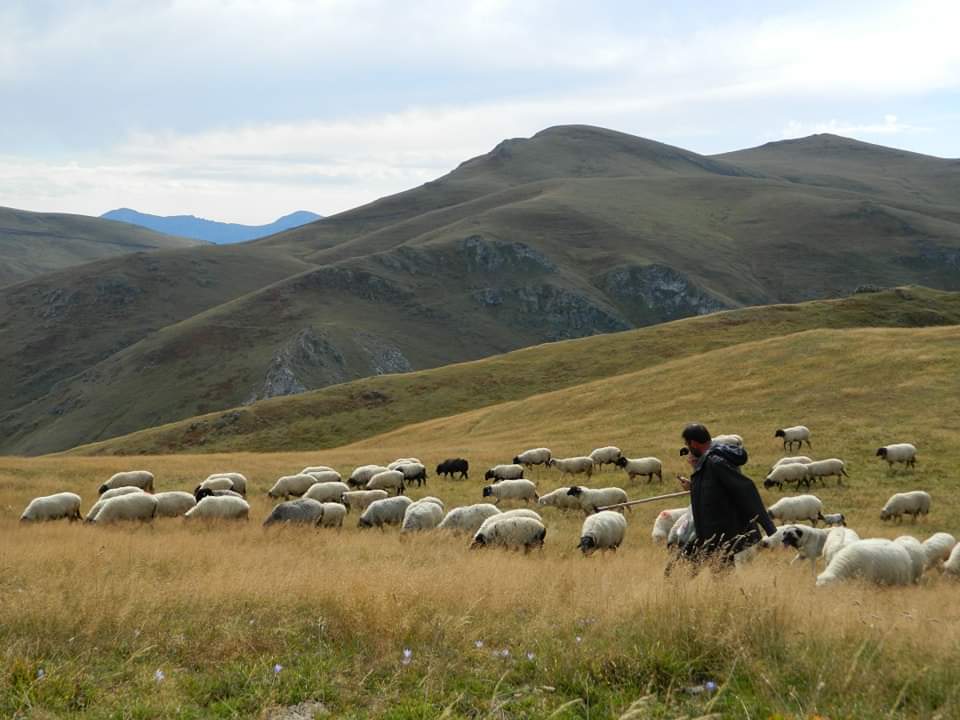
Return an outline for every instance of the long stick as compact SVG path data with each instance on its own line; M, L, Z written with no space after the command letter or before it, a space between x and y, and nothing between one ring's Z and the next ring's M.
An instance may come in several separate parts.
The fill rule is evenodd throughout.
M598 511L610 510L623 507L630 507L636 505L643 504L670 498L685 496L689 495L691 491L681 491L672 493L621 503L611 505L597 508Z

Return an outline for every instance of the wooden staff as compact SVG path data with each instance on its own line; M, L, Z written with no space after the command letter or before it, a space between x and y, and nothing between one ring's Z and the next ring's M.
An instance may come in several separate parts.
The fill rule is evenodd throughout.
M602 511L615 509L623 507L631 507L633 506L676 497L686 496L690 494L690 491L681 491L622 503L620 503L597 508L598 511Z

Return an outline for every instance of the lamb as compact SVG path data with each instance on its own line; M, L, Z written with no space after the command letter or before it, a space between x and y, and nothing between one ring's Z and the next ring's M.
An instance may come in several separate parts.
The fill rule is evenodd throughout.
M152 493L154 489L154 483L155 477L151 472L143 470L136 470L132 471L120 472L113 475L107 482L100 486L98 494L102 494L108 490L121 487L128 486L138 487L147 492Z
M505 511L491 516L484 520L479 529L481 531L485 530L488 526L502 518L527 518L535 520L543 524L543 520L539 513L529 509L522 508Z
M538 505L543 506L552 506L563 510L572 509L580 510L580 503L578 499L568 494L569 487L563 486L539 497Z
M347 509L343 504L335 502L324 502L322 505L322 511L320 516L316 519L314 523L316 527L330 527L341 528L345 517L347 513Z
M890 470L895 463L903 463L905 467L915 468L917 449L915 446L909 443L897 443L878 448L876 452L876 456L885 459L888 463Z
M568 495L578 498L582 509L585 513L590 514L598 512L598 508L629 502L627 494L623 489L616 487L611 487L600 489L592 489L581 486L573 486L568 491Z
M550 449L542 447L527 450L518 454L513 459L514 464L530 468L536 465L542 465L546 466L552 458L552 453Z
M147 493L132 493L107 500L95 516L92 522L99 524L104 524L121 521L139 521L143 522L152 521L157 514L159 504L155 496Z
M587 517L583 524L578 547L586 557L599 549L603 551L609 550L616 551L624 539L627 525L625 517L620 513L609 511L602 511Z
M803 483L809 486L809 469L806 464L796 463L787 463L774 467L765 479L763 483L765 490L775 486L782 490L784 483L796 483L798 486Z
M542 548L547 530L542 523L532 518L522 517L505 517L495 516L492 522L481 527L473 537L471 549L480 547L499 546L512 549L518 549L523 548L525 553L535 548Z
M436 466L436 474L439 476L447 476L452 480L455 473L459 473L461 479L468 479L469 463L466 459L460 458L453 458L445 460Z
M603 464L614 464L623 457L622 451L618 448L614 446L607 446L600 448L594 449L589 455L593 463L602 470Z
M960 576L960 544L954 546L947 560L944 562L943 567L944 572L952 576Z
M523 479L517 479L515 480L505 480L493 485L485 486L482 491L482 497L486 498L491 497L495 498L493 502L497 504L504 499L512 499L537 502L539 498L536 492L536 488L533 482Z
M474 534L480 527L486 519L502 514L495 505L487 503L480 503L473 505L455 508L448 512L437 528L450 530L456 533L465 533Z
M885 520L896 518L898 522L902 522L902 515L907 514L912 515L914 523L920 514L925 515L929 514L931 499L930 495L923 491L913 491L909 492L893 494L881 510L880 519Z
M250 507L244 498L231 495L229 496L207 496L200 499L196 506L186 513L185 518L189 520L195 519L214 520L222 519L227 520L248 520Z
M341 482L316 482L303 495L304 498L310 498L319 502L340 502L343 495L349 491L348 486Z
M957 544L955 537L949 533L939 532L932 535L923 542L924 549L926 554L926 569L931 569L949 557L953 549Z
M418 487L427 482L427 474L425 466L418 462L407 462L396 466L394 469L403 473L404 477L404 482L411 484L416 481Z
M233 482L232 487L228 488L233 490L245 497L247 490L247 478L242 474L238 472L219 472L210 475L207 479L212 479L218 477L224 477L228 478Z
M390 496L385 490L361 490L359 491L351 491L343 493L340 500L345 506L348 512L355 507L361 511L365 510L374 500L385 499Z
M378 489L390 491L395 490L397 495L402 495L405 489L404 480L404 473L399 470L385 470L372 476L365 486L366 490L373 490Z
M71 521L83 519L80 510L81 499L79 495L68 492L62 492L51 495L34 498L27 506L20 516L20 522L46 521L67 518Z
M524 466L517 464L501 464L488 469L485 473L484 480L491 480L495 483L505 480L510 480L523 479L524 475Z
M160 493L154 495L158 503L157 508L156 517L178 517L183 515L196 505L197 501L190 493L182 491L169 491Z
M628 475L628 479L631 481L638 476L647 476L647 483L652 482L652 478L655 474L660 482L663 480L662 471L662 463L657 457L646 457L635 459L629 459L622 457L615 462L616 466L626 471Z
M283 502L275 506L263 523L264 528L279 523L313 524L323 516L323 503L315 499L304 497L297 500Z
M417 501L406 507L401 527L401 533L429 530L435 529L444 518L444 512L441 506L429 501Z
M835 513L831 514L821 514L820 520L824 522L826 526L831 527L842 526L846 526L845 515L842 513Z
M653 529L651 534L653 542L659 544L667 541L671 530L679 519L688 512L689 508L678 508L676 509L664 510L659 513L654 523Z
M842 476L850 477L845 469L845 461L835 458L828 459L810 462L806 464L809 473L808 477L813 480L830 477L835 475L838 481L838 485L842 484Z
M852 529L843 527L831 529L828 533L827 540L823 549L823 554L827 567L831 563L836 554L845 547L860 540L859 535Z
M800 425L776 430L774 437L783 438L783 446L784 450L791 449L795 442L799 448L802 448L803 443L806 442L808 446L812 448L810 441L811 434L809 429L805 426Z
M342 477L340 473L333 470L324 470L322 471L316 471L304 474L311 475L314 479L315 483L328 483L333 482L338 483L342 483Z
M902 545L907 549L910 554L911 560L911 582L918 582L925 570L927 565L927 554L923 545L915 537L905 535L895 538L894 542Z
M302 496L316 481L314 476L310 474L299 474L295 475L283 476L279 478L268 492L268 496L272 498L286 498L292 496Z
M549 467L557 467L561 472L561 478L566 475L573 476L579 474L585 474L589 478L591 477L594 469L594 460L590 457L581 456L559 459L553 458L547 463Z
M874 583L884 585L908 585L913 582L914 572L914 563L910 553L903 544L884 539L868 539L854 542L844 547L836 554L816 580L816 586L824 586L840 581L859 577Z
M389 468L378 465L363 465L355 468L347 482L351 487L364 487L374 475L388 470Z
M358 527L363 528L378 527L382 530L384 525L398 525L402 523L406 509L413 501L404 496L397 496L372 502L361 515L358 522Z
M772 519L781 521L785 523L807 520L815 527L822 513L822 502L815 495L798 495L800 496L783 497L767 509L768 513Z

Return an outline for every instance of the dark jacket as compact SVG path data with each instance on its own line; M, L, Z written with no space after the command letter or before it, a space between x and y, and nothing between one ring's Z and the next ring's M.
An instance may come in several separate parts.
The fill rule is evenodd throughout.
M701 457L691 477L691 506L697 538L686 550L687 554L708 554L719 552L729 559L733 554L761 540L757 525L761 525L768 535L773 534L776 529L752 480L737 469L747 462L747 453L743 448L729 445L714 445Z

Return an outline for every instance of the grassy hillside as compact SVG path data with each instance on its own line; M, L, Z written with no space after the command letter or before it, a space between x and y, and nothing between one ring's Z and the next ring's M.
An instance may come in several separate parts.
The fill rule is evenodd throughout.
M901 327L960 324L960 293L948 293L919 288L903 288L881 292L860 294L841 300L752 308L687 319L633 331L534 347L479 361L443 367L427 371L366 379L296 396L263 401L244 408L194 418L80 448L76 452L87 454L119 453L214 452L229 450L273 451L332 447L415 422L444 416L630 372L716 349L816 328ZM49 424L50 432L70 432L70 424Z
M107 220L74 214L42 213L0 207L0 287L15 284L46 273L101 259L130 253L164 249L192 247L202 244L197 241L168 235Z
M648 535L655 514L670 503L637 508L628 515L628 539L617 555L581 558L575 548L582 517L545 508L546 548L533 556L466 550L467 540L436 534L402 540L396 530L361 532L351 515L341 532L291 528L266 533L257 524L271 509L264 492L276 476L319 462L341 469L415 453L431 466L447 455L462 454L472 461L471 481L445 481L433 477L411 496L437 495L450 506L480 501L482 469L532 444L546 443L561 455L616 441L631 455L650 453L663 458L668 481L649 485L608 470L593 479L592 486L623 485L635 499L672 489L671 473L685 469L676 453L681 425L696 417L718 431L743 433L752 458L745 470L756 480L780 453L773 428L798 421L811 426L815 457L843 457L852 477L814 488L828 510L841 511L862 536L928 535L939 530L960 535L960 504L953 485L960 447L951 419L960 412L960 327L813 330L735 344L608 378L415 425L324 452L144 456L136 459L69 457L0 459L0 561L3 565L0 630L8 671L0 676L0 708L5 715L98 717L258 717L270 708L320 700L336 718L637 718L718 717L949 718L959 712L960 584L931 572L919 587L880 589L859 584L814 590L809 565L788 565L789 552L771 552L731 576L663 577L666 554ZM155 471L159 490L189 488L212 470L240 470L250 477L251 524L195 528L179 520L158 521L153 528L17 527L16 516L31 496L62 490L81 492L86 510L105 476L133 465ZM877 514L889 494L916 487L932 492L932 514L917 524L884 525ZM877 444L911 440L920 448L917 470L890 472L873 454ZM535 471L541 494L561 484L556 471ZM713 695L686 691L708 681L721 688Z

